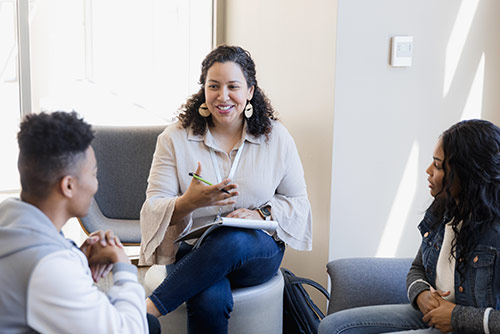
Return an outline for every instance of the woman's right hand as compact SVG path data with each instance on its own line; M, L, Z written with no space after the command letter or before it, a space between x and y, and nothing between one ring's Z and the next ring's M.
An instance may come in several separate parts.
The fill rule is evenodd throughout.
M179 199L189 207L190 212L202 207L231 205L237 202L233 198L239 194L237 191L232 191L237 188L237 184L231 184L231 180L226 179L220 183L209 186L198 180L193 178L187 190ZM201 175L202 168L200 162L198 162L198 166L196 172L197 175ZM229 194L221 190L223 189L229 192Z
M437 297L439 296L444 297L449 295L450 293L449 291L443 292L445 291L438 291L431 287L430 290L426 290L420 293L417 298L417 304L422 314L426 314L433 309L439 306L439 301Z
M417 304L419 308L423 315L427 314L429 311L439 306L439 302L438 301L430 290L425 290L418 295L417 300Z

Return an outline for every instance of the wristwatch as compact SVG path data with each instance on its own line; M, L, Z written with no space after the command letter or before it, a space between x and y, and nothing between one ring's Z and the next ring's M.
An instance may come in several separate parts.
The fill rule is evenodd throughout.
M265 205L263 206L262 206L257 209L259 213L264 220L270 220L271 218L271 210L270 212L271 207L269 205Z

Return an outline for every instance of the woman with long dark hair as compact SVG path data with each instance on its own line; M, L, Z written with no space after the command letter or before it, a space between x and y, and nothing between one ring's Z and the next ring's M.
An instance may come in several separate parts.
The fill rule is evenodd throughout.
M255 65L248 52L240 47L222 45L208 54L202 64L200 91L187 100L178 117L180 121L170 126L159 136L148 181L147 196L141 212L141 225L142 235L140 264L175 264L165 279L146 301L148 312L158 316L172 311L186 301L189 333L227 333L228 320L233 304L231 287L256 285L267 281L275 275L280 265L286 244L298 250L311 250L311 214L301 162L293 140L284 126L279 122L269 101L257 83ZM187 242L177 243L173 241L181 234L212 221L219 214L233 218L273 220L279 224L276 232L234 228L221 228L210 233L197 248ZM215 185L209 186L191 177L190 172L201 175Z
M433 161L427 170L430 193L435 198L418 227L422 236L421 246L407 276L407 289L410 305L386 305L363 307L337 312L324 319L320 326L320 333L380 333L415 330L422 332L500 333L500 129L492 123L482 120L467 120L453 125L440 136L433 155Z

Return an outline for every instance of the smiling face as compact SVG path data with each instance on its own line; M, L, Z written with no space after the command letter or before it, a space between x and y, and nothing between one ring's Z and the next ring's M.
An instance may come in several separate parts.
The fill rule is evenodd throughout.
M247 102L253 97L254 86L248 87L245 77L239 65L234 62L229 61L222 63L216 62L208 69L204 90L205 94L206 104L211 114L215 127L229 127L241 124L243 115L242 114Z

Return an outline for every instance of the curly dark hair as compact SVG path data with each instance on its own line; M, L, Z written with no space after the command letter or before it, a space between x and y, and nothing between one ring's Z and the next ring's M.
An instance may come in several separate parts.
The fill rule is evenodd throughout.
M444 192L445 196L437 196L429 209L438 218L436 225L449 222L453 218L452 227L456 235L452 243L452 254L457 260L457 267L461 279L464 279L468 261L480 236L487 231L490 227L499 222L500 216L500 128L490 122L483 120L466 120L452 126L441 135L442 146L444 154L443 166L445 175L443 179L443 187L441 193ZM459 182L460 190L457 197L453 198L451 194L452 183ZM462 225L458 228L460 221Z
M182 107L178 116L184 128L192 128L194 134L201 135L205 133L207 124L211 128L214 124L211 115L205 118L200 115L198 111L199 107L205 102L205 95L204 91L208 70L215 63L233 62L239 65L245 77L248 88L254 86L254 93L250 102L253 107L253 115L247 120L247 132L257 137L264 134L267 138L271 130L271 120L277 120L277 116L271 105L269 100L258 85L256 77L256 71L254 62L251 57L249 52L238 46L233 46L221 45L209 53L205 58L202 63L201 73L199 81L201 88L196 94L192 95Z
M74 112L69 113L63 112L43 113L37 114L28 114L20 124L20 130L17 135L19 150L18 167L20 174L22 192L36 198L42 198L46 196L54 185L67 173L71 171L84 156L94 137L94 133L89 125Z

